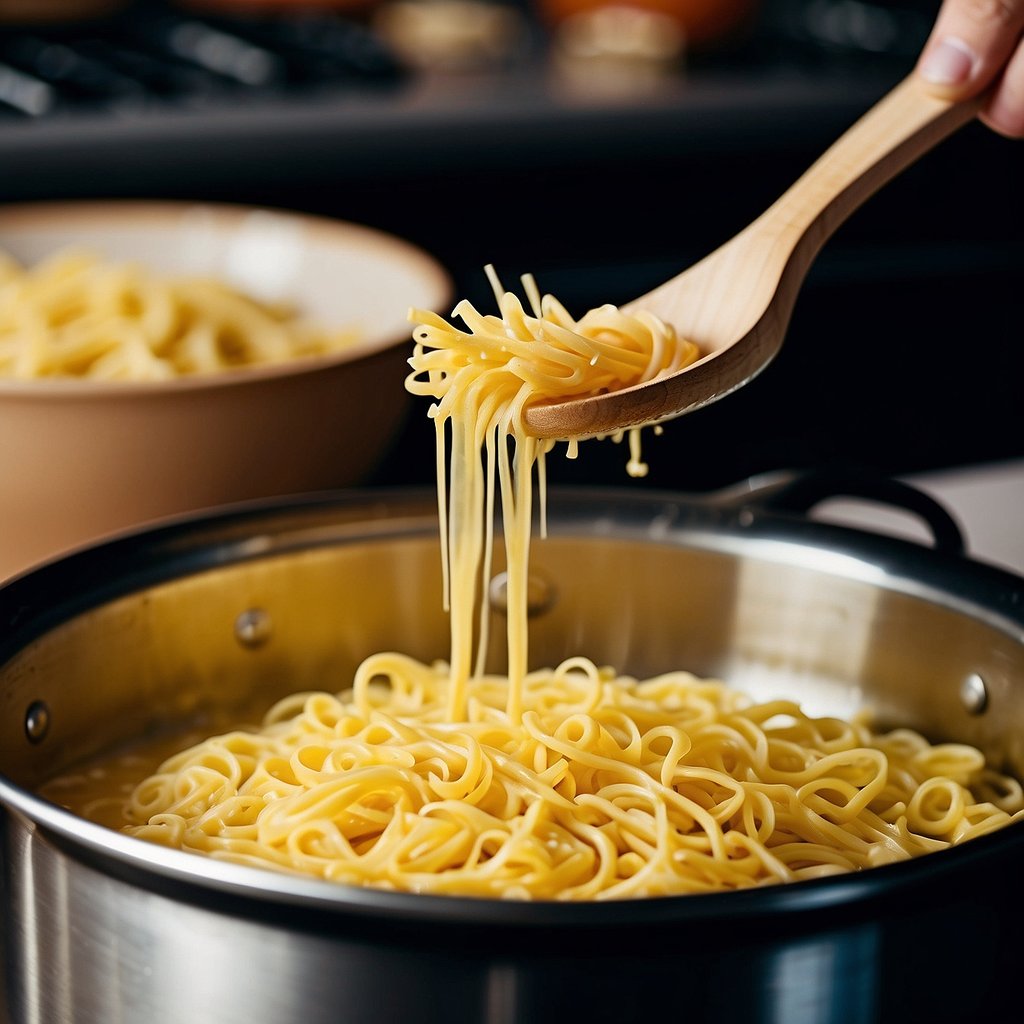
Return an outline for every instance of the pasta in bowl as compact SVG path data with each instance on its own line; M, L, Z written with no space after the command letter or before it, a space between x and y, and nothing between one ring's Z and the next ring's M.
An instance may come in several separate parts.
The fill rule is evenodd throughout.
M419 295L428 308L443 308L451 292L448 276L432 257L405 241L366 227L280 211L184 203L82 202L0 208L0 472L7 483L0 518L0 578L90 539L166 516L248 499L348 485L362 480L390 444L408 409L400 398L405 366L408 300Z
M64 250L31 268L22 268L0 251L0 375L18 380L75 379L118 381L158 381L276 364L311 357L343 354L358 347L366 329L357 326L328 330L303 316L288 302L261 301L213 276L168 276L134 263L108 261L87 250Z

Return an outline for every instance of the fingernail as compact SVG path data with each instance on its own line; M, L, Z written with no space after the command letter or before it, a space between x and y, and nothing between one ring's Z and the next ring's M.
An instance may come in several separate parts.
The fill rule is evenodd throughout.
M968 81L973 71L978 59L971 47L961 39L954 37L947 37L931 48L921 63L920 72L924 79L934 84L951 86L960 85Z

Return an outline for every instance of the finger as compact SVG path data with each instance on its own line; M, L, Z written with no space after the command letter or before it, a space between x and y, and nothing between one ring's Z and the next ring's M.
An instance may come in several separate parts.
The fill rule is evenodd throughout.
M934 91L953 99L960 99L975 95L991 83L1017 46L1024 30L1024 0L945 0L918 64L918 73Z
M992 98L980 116L983 121L996 131L1011 138L1024 138L1024 42L1017 49L1006 68Z

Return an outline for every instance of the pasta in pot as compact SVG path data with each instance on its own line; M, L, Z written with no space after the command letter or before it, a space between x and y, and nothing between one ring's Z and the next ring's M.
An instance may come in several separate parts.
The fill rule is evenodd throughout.
M308 322L288 306L264 304L212 278L159 275L133 264L111 262L85 251L64 251L28 270L0 251L0 377L27 379L60 377L131 381L156 381L340 352L357 344L362 334L355 328L331 332Z
M448 665L425 666L389 653L365 661L349 695L308 694L289 698L272 710L259 731L227 733L173 757L134 791L127 806L131 835L210 856L309 874L334 881L414 892L550 900L614 899L726 890L813 878L884 864L944 848L1000 826L1021 806L1020 786L986 771L977 750L953 744L934 746L907 730L875 737L864 724L807 716L791 701L752 704L734 689L681 672L639 682L578 659L524 678L520 721L508 719L508 678L478 677L469 684L466 720L450 723L447 713Z
M482 317L466 303L457 308L467 330L419 312L409 389L435 398L441 544L451 628L449 661L428 666L393 652L365 660L347 692L298 694L277 704L259 728L226 732L176 754L124 797L77 800L83 814L121 825L133 836L213 857L356 884L412 892L515 899L600 900L733 890L854 871L941 850L1024 816L1022 786L989 768L979 750L961 744L934 744L906 729L876 735L867 722L810 717L793 701L754 702L721 682L676 672L640 681L577 656L552 669L528 671L526 591L535 465L543 492L543 460L552 443L531 438L523 428L522 410L535 401L632 383L694 360L697 349L652 318L603 307L576 321L528 280L532 316L492 278L502 316ZM490 573L490 522L500 493L508 573L508 674L497 678L484 671L487 610L475 607Z

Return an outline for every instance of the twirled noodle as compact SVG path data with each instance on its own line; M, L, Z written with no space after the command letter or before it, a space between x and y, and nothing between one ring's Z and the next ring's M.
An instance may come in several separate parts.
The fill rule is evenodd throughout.
M492 267L486 268L499 305L500 316L483 316L465 300L453 310L468 328L463 332L430 311L413 310L415 347L406 389L436 399L429 412L435 423L438 491L445 605L451 609L451 675L449 714L453 722L465 714L466 686L473 664L473 613L481 580L489 578L496 472L499 484L507 561L509 715L517 721L522 679L527 667L527 579L533 502L532 477L537 466L543 520L546 454L555 442L531 437L524 422L524 409L537 402L593 394L650 380L685 367L699 357L698 347L653 315L642 311L630 316L610 304L594 309L576 322L552 295L541 296L532 277L522 279L534 313L527 314L517 296L503 290ZM477 634L477 673L487 644L486 585ZM629 471L638 476L647 471L639 458L639 430L633 430ZM451 427L449 470L445 472L446 430Z
M792 700L755 703L722 683L677 671L641 682L577 656L550 670L526 672L526 573L532 504L531 469L550 446L525 434L521 411L539 395L558 395L564 377L575 387L605 387L676 365L693 354L650 318L631 319L606 306L575 324L552 299L538 300L533 318L511 297L501 296L502 318L482 317L464 303L457 310L471 330L462 333L422 313L409 388L435 397L443 555L451 607L451 661L427 666L395 652L371 656L360 666L347 692L296 694L276 705L260 728L225 733L178 753L126 796L88 801L91 779L75 797L82 812L123 827L134 836L216 858L308 874L339 882L413 892L540 900L603 900L739 889L856 871L938 850L1000 827L1024 815L1024 793L1016 781L990 770L978 750L959 744L933 744L906 728L876 736L866 722L810 717ZM496 463L502 500L508 565L509 674L498 678L473 665L474 607L481 580L488 577ZM444 486L445 427L451 421L450 489ZM78 783L68 779L61 798L69 800Z
M152 381L339 352L356 344L361 336L356 328L329 332L298 316L292 308L261 303L214 279L156 274L135 264L110 262L86 251L64 251L27 270L0 251L0 376L22 379L65 377L111 380Z

